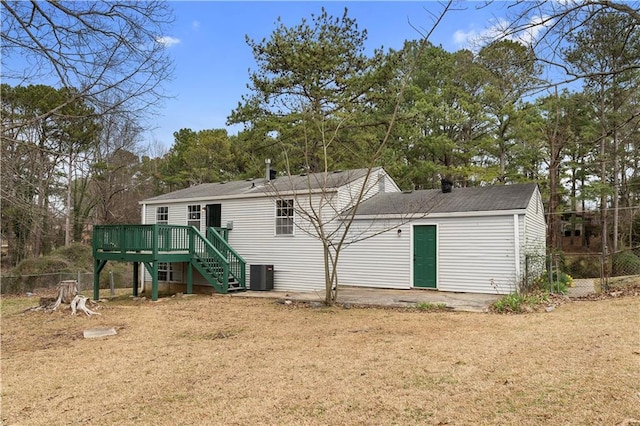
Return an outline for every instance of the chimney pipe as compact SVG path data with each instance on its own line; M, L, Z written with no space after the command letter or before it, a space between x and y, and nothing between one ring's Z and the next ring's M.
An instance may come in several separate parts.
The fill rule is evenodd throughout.
M265 158L266 173L265 178L268 183L270 181L271 173L270 167L271 161L268 157L266 160Z
M442 193L449 193L452 191L453 183L450 179L446 178L442 178L444 179L441 179L441 187Z

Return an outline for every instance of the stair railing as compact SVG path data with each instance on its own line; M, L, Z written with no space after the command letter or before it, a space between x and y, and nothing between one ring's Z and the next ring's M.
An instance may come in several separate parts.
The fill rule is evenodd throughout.
M236 252L222 235L214 227L207 227L206 234L207 238L217 250L226 260L229 266L229 274L240 284L241 288L246 288L246 261Z
M228 260L211 242L193 226L190 235L190 247L191 253L194 259L200 263L193 263L207 279L207 275L215 277L216 283L209 281L216 288L216 290L222 293L227 293L229 281L229 273L230 269Z

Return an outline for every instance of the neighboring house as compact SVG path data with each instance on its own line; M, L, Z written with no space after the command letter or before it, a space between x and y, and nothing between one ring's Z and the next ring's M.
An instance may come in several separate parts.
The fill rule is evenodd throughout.
M192 225L204 234L207 227L220 228L227 236L229 244L251 265L274 265L274 289L281 291L311 291L324 289L324 262L321 242L305 231L309 226L301 212L305 209L324 212L329 227L341 225L344 214L351 211L356 194L362 194L363 202L358 206L347 244L341 255L338 275L340 285L403 289L429 288L446 291L508 294L517 290L526 273L543 268L542 260L545 250L545 225L543 207L537 184L527 184L454 189L448 193L437 190L402 192L382 168L373 169L365 186L366 169L304 175L277 177L267 171L267 178L205 184L142 200L142 224ZM165 263L158 267L158 281L185 283L188 263ZM205 279L196 272L193 277L193 285L206 285ZM527 255L535 255L535 265L527 260ZM252 280L247 266L247 288ZM148 282L151 276L146 272L143 279Z
M601 231L599 211L579 211L574 213L565 213L561 215L561 220L560 225L562 229L562 234L560 241L562 251L566 253L580 253L589 252L596 253L600 251L601 247Z

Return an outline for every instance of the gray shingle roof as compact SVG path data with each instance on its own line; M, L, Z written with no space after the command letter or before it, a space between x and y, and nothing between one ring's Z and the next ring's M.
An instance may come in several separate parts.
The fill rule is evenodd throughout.
M357 215L377 216L386 214L391 215L397 215L417 213L444 213L526 209L537 185L533 183L479 187L455 188L449 193L443 193L439 190L420 190L407 193L381 193L361 204L358 208Z
M221 197L268 194L283 192L325 188L330 189L337 188L365 176L368 169L353 169L355 170L338 171L326 173L315 173L307 175L280 176L265 187L265 178L259 178L237 181L201 184L144 200L141 203L165 201L176 201L184 199L213 199ZM323 185L323 180L326 176L326 185ZM374 168L372 174L380 169Z

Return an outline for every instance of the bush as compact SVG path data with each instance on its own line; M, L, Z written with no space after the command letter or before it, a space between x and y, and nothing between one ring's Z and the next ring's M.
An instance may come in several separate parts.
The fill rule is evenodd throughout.
M600 256L576 256L567 261L566 268L565 270L571 275L576 278L593 278L600 277L601 271L600 261L601 263Z
M75 269L86 270L92 270L93 258L92 247L88 245L79 243L73 243L66 247L62 247L53 251L58 255L67 259L74 264Z
M69 272L71 264L68 259L53 254L51 255L35 258L29 258L22 261L14 268L10 275L31 275L46 274L62 272Z
M626 275L640 275L640 258L634 252L629 250L615 254L612 260L612 269L613 275L617 276Z
M8 273L2 277L2 294L27 292L40 288L54 288L61 279L76 279L78 272L85 274L82 280L83 286L86 290L92 281L93 265L92 246L80 244L73 244L53 250L51 254L40 257L25 259ZM113 272L115 287L131 287L133 279L132 263L109 261L100 275L100 288L110 288L110 277L109 272Z
M21 262L11 271L9 275L35 275L42 274L66 272L89 271L93 271L93 255L91 246L77 243L71 245L53 250L50 254L40 257L26 259Z
M503 296L492 305L492 310L499 313L515 313L530 312L534 310L535 306L545 302L549 299L546 294L514 294L516 293Z
M545 271L534 281L534 288L541 291L549 293L560 293L564 294L568 292L568 287L573 287L573 283L574 281L572 276L563 272L553 272L550 282L549 280L549 275L547 271Z

